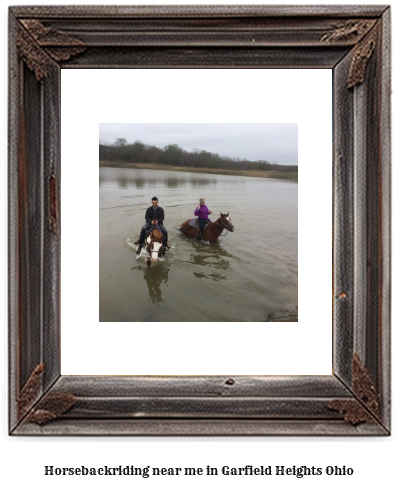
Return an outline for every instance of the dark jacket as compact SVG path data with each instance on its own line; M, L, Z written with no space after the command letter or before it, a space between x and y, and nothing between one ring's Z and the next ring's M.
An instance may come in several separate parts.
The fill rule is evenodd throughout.
M152 220L156 219L161 226L163 224L164 216L164 209L158 206L156 210L151 205L146 211L145 217L146 223L147 223L151 224Z

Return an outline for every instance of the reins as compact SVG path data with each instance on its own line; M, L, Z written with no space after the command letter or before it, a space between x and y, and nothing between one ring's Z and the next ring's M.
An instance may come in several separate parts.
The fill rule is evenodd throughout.
M226 234L222 235L222 234L218 237L222 237L227 236L228 232L228 230L226 226L222 225L219 223L218 222L218 221L213 222L216 224L217 224L223 228L221 229L226 229Z

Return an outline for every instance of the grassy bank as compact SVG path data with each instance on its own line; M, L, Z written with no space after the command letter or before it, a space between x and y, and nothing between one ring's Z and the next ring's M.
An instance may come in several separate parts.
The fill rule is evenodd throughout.
M100 167L131 168L137 168L159 170L187 172L206 174L235 175L239 176L256 177L278 179L283 179L298 182L298 172L261 171L244 170L222 169L197 168L189 167L179 167L160 164L138 163L132 163L109 161L100 161L99 163Z

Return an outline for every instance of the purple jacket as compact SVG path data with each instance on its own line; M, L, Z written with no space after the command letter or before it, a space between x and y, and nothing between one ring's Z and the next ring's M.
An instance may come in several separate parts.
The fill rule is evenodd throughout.
M206 205L202 206L197 206L194 213L196 217L197 216L201 219L207 219L210 212L207 207Z

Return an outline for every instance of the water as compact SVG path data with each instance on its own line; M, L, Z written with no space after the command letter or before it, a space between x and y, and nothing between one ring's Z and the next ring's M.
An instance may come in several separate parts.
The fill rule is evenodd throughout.
M233 321L265 321L271 312L296 309L298 294L298 266L297 262L298 244L298 184L288 181L248 177L149 170L145 169L120 169L101 167L100 172L99 212L100 220L100 321L131 322L156 321L174 322ZM164 224L168 230L171 248L162 259L148 268L145 261L145 251L136 257L137 246L133 244L138 238L144 219L145 211L151 204L151 197L156 195L165 212ZM221 212L229 214L235 229L219 239L217 245L212 246L205 242L197 242L179 232L180 224L191 217L200 197L205 197L208 208L213 212L210 218L215 221Z

